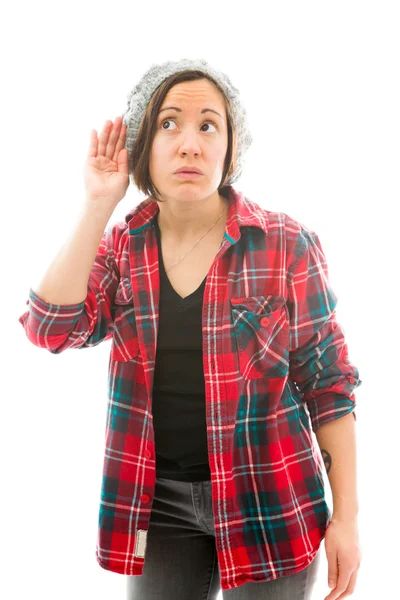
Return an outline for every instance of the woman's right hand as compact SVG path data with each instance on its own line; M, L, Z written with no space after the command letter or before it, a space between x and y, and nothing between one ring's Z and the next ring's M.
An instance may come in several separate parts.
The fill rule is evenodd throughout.
M86 200L93 202L109 202L113 208L123 199L129 186L128 153L125 147L126 132L127 126L122 124L122 117L118 116L114 122L107 120L98 140L97 131L92 129L88 157L85 164L84 175L86 190Z

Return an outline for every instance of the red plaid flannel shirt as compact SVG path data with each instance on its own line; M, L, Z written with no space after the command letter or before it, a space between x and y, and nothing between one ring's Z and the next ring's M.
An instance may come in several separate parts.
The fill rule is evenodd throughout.
M355 411L355 388L361 384L357 368L350 363L343 331L335 317L337 298L329 282L326 260L317 234L283 212L268 211L229 186L229 212L222 245L210 269L204 291L202 318L206 421L216 540L222 589L229 589L248 582L267 581L302 570L314 559L332 515L325 500L322 457L310 434L323 424ZM152 388L154 375L159 307L159 270L157 241L153 221L160 208L146 197L123 220L106 229L89 277L86 300L74 305L48 304L30 288L28 310L19 319L30 342L57 355L70 348L85 349L111 339L104 457L96 549L96 560L105 569L130 576L143 574L146 540L155 489L155 441L152 416Z

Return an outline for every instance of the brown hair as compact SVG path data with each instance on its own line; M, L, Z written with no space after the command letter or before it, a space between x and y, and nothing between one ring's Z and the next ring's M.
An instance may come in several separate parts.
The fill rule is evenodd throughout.
M141 120L134 148L129 159L129 171L132 175L135 184L140 191L151 197L152 202L163 201L160 197L160 193L152 181L149 172L149 162L151 149L157 126L157 116L165 96L172 87L180 82L207 79L217 87L224 97L227 116L228 140L228 145L221 182L218 191L223 195L227 195L226 181L236 168L236 138L233 126L229 100L219 85L209 75L198 70L186 70L172 75L161 83L153 94Z

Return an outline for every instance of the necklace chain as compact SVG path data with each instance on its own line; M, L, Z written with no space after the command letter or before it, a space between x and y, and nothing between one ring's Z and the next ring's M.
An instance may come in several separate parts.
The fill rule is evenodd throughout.
M167 269L166 270L167 273L175 266L182 261L205 236L213 229L220 219L224 211L223 212L223 209L218 218L213 225L209 228L207 232L200 237L197 241L181 258L176 261Z

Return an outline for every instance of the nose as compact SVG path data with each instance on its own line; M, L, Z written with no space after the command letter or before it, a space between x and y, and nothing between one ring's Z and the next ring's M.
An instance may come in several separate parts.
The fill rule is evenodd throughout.
M200 147L198 138L197 133L193 128L186 128L182 134L180 146L180 153L186 153L184 154L194 155L200 153Z

